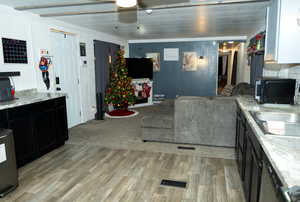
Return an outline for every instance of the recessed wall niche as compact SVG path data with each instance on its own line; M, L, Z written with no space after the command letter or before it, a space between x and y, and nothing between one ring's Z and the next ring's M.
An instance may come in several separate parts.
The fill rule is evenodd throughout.
M24 64L26 64L28 63L27 52L27 46L26 41L13 39L3 38L2 39L3 55L4 59L4 63Z

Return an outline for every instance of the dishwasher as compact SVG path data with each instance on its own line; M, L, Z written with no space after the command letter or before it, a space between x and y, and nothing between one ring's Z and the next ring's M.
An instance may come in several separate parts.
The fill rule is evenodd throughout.
M0 197L3 197L15 189L18 185L18 173L16 163L15 149L14 142L13 134L12 130L4 129L0 129Z
M261 179L260 199L259 202L300 202L300 187L284 188L280 180L272 166L266 158L263 162L262 178Z

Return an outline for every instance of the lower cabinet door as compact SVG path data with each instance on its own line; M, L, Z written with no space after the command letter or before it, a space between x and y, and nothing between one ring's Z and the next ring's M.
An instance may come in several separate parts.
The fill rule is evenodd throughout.
M40 156L47 153L57 147L57 140L55 128L55 111L54 109L50 109L48 110L36 113L34 118L35 130L35 137L37 138L38 146L38 152L39 156Z
M236 134L235 143L235 147L236 153L238 153L239 139L239 134L240 136L239 132L240 122L239 113L237 113L236 118Z
M237 159L238 163L238 168L241 180L244 181L244 154L239 146L238 151Z
M55 118L56 122L56 130L58 145L60 146L64 144L67 139L68 141L68 126L67 117L66 106L64 105L56 108L56 114Z
M36 142L33 131L33 126L32 119L29 115L25 117L19 117L9 121L8 124L8 128L13 130L13 133L15 145L17 166L20 167L31 161L36 158L36 153L37 149L36 146Z
M259 202L260 187L261 181L262 166L261 163L257 157L254 151L252 151L252 168L251 187L250 202Z
M0 113L0 128L7 128L8 127L7 124L7 110L1 110Z
M245 196L246 202L249 202L250 198L251 189L252 171L252 149L250 141L246 135L245 140L245 172L244 181L243 183Z

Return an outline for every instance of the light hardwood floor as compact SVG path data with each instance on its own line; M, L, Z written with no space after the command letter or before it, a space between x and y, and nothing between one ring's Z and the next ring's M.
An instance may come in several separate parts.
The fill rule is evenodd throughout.
M47 155L20 169L20 184L17 190L0 201L21 201L19 202L32 201L40 202L49 201L77 201L81 202L88 201L113 201L139 202L144 201L168 201L173 202L180 201L193 202L191 201L208 202L242 202L244 201L241 189L241 184L238 174L237 168L234 160L207 158L197 156L138 151L110 149L102 147L85 145L66 145L54 151ZM186 181L188 184L186 189L160 186L161 179L169 179Z
M107 201L116 202L120 201L129 202L141 202L145 201L152 202L175 202L179 201L192 202L244 202L242 188L235 161L233 149L199 146L194 146L196 150L178 150L176 144L142 142L140 136L140 118L152 108L138 109L141 115L128 119L110 119L103 121L93 121L70 129L70 139L66 145L19 169L20 186L15 191L0 201L7 202L17 201L22 202L48 202L60 201L75 202L96 202ZM162 179L181 180L188 182L187 189L159 186Z

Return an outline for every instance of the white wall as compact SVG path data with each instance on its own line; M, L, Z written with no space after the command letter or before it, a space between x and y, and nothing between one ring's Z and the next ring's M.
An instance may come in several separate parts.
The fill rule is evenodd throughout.
M40 57L40 49L44 49L48 50L51 56L52 43L50 35L50 28L53 28L76 34L78 41L78 47L80 42L86 43L87 53L87 65L84 67L80 66L80 73L81 93L83 114L82 121L84 122L94 118L96 102L95 91L94 55L94 51L93 40L98 40L110 42L125 46L127 45L127 41L118 37L76 26L59 21L47 18L42 18L36 15L26 12L20 12L5 6L0 6L0 37L4 37L16 39L26 40L29 62L28 64L4 64L2 49L2 43L0 43L0 72L9 71L20 71L22 76L14 78L16 90L22 90L36 88L41 92L47 92L46 88L41 76L38 66ZM48 92L54 92L55 90L54 82L55 80L53 68L60 68L58 67L52 67L49 71L51 83L51 87ZM81 61L79 57L77 61Z
M11 71L20 71L22 76L20 77L14 77L14 81L16 86L16 90L21 90L28 89L36 87L36 83L35 76L36 72L33 67L34 63L33 58L33 49L31 31L31 25L28 21L24 19L24 15L18 12L11 12L12 10L5 7L0 7L0 37L11 38L15 39L26 40L27 42L28 64L4 64L3 55L2 42L0 42L0 72Z

